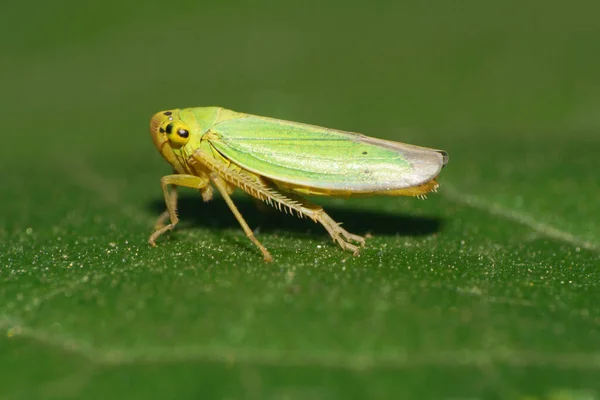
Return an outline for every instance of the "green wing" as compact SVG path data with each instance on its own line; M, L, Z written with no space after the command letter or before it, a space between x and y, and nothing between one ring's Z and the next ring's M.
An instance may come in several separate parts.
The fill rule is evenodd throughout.
M224 156L242 167L259 175L275 180L302 186L329 190L345 190L357 193L398 189L416 186L426 182L436 177L447 160L446 154L440 151L372 138L363 135L281 120L249 115L240 118L228 119L217 123L209 130L220 138L211 140L211 144Z

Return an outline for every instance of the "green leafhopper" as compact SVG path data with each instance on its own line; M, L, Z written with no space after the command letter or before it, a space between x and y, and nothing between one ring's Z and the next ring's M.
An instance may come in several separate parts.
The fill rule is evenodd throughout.
M338 196L345 197L366 195L419 196L438 189L436 178L449 158L444 151L373 138L360 134L236 112L219 107L198 107L157 112L151 119L150 130L155 145L163 156L173 166L174 174L162 177L161 182L167 210L158 219L154 233L148 238L152 247L160 235L174 228L177 222L177 189L169 190L169 186L180 186L194 188L200 192L204 201L213 199L213 185L220 193L250 240L261 250L265 261L273 261L270 252L258 241L229 196L237 188L274 207L320 223L340 246L356 255L365 242L364 238L346 231L319 207L304 199L302 195Z

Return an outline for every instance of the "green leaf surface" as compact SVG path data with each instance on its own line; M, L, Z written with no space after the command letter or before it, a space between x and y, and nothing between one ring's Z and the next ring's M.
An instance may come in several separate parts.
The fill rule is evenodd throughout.
M0 110L3 126L0 213L0 399L213 398L221 399L440 398L600 399L600 79L598 8L594 2L427 2L410 4L335 1L322 3L153 1L137 4L111 0L91 5L69 1L36 6L15 2L3 7ZM149 116L163 108L218 105L239 111L360 132L373 136L448 150L451 160L440 176L440 191L424 201L410 198L314 199L352 233L373 235L358 258L337 248L320 226L271 210L261 210L242 192L233 198L276 262L265 264L220 197L205 205L194 191L182 191L179 227L151 249L146 242L157 216L164 210L159 179L171 171L153 146L148 133Z

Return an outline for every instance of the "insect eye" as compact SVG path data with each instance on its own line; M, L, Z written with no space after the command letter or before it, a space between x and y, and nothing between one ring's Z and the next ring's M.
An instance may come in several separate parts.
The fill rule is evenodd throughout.
M181 138L186 139L189 137L189 131L187 129L181 128L177 131L177 133Z
M178 149L187 144L190 138L190 131L188 127L181 121L165 121L166 125L161 128L161 132L167 133L166 134L170 144L173 149Z

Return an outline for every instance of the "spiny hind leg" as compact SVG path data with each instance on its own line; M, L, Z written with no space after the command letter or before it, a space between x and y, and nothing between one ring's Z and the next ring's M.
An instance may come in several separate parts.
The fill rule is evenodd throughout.
M207 177L202 177L193 175L175 174L173 175L168 175L161 178L161 185L167 210L160 215L155 226L155 230L150 237L148 241L151 246L156 246L156 239L164 233L173 229L179 221L176 211L177 209L177 196L176 191L169 191L169 185L178 186L182 186L202 190L206 188L209 185L210 181ZM165 224L168 217L170 219L170 223L166 225Z
M357 242L363 248L365 244L365 238L361 236L351 233L342 228L340 224L335 221L327 214L321 209L321 212L319 218L319 222L324 225L327 224L333 228L332 230L342 236L345 240Z
M351 242L357 242L362 248L365 244L365 239L358 235L353 234L345 230L324 211L322 207L313 204L303 199L300 204L300 212L310 218L314 221L320 223L327 231L335 242L339 244L343 249L353 252L354 255L358 255L360 248Z

